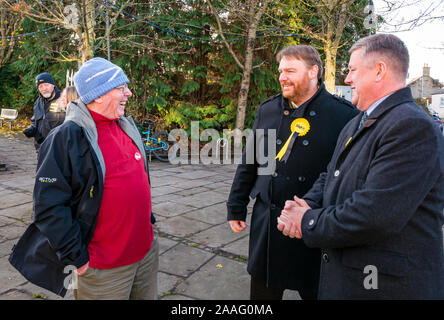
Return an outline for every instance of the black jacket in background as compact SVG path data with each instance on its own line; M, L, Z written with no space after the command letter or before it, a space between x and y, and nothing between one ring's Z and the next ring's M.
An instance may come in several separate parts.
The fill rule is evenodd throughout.
M51 130L56 127L62 124L64 120L65 116L65 112L53 112L50 107L51 103L55 102L60 96L61 92L60 88L54 87L55 94L53 98L46 99L40 93L34 104L33 110L34 114L31 120L32 124L30 128L30 134L27 134L28 137L34 137L36 150L38 150L43 141L45 140Z

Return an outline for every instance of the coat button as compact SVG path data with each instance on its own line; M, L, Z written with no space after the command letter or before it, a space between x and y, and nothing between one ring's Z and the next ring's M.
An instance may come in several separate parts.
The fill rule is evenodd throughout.
M279 176L278 175L278 173L277 172L273 172L272 176L275 177Z
M312 226L314 223L314 219L311 219L308 224L310 225L308 226Z
M316 114L316 112L312 110L312 111L309 112L310 117L311 116L315 116Z
M282 140L278 139L277 138L276 142L279 146L280 145L282 144Z
M327 254L325 252L322 256L323 261L326 263L330 262L329 261L329 258Z
M341 171L337 170L334 172L334 176L337 177L339 176L340 172Z
M272 203L271 202L270 207L273 211L276 207L276 205Z
M290 112L287 110L285 110L284 113L284 115L288 116Z
M299 182L303 182L307 179L303 176L299 176L301 177L298 177Z
M308 146L309 145L309 141L307 140L303 140L302 144L305 146Z

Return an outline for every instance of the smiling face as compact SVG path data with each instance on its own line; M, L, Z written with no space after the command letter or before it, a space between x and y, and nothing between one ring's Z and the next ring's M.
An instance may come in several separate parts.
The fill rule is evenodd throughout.
M123 116L127 100L132 96L132 93L125 83L124 84L113 89L109 91L96 100L95 108L93 110L110 119L117 119Z
M54 85L49 83L42 83L38 85L38 89L41 94L44 98L49 98L53 95L54 91Z
M316 92L317 86L317 66L312 66L310 69L305 62L294 57L288 56L283 56L280 62L278 70L280 74L279 79L283 96L299 106L311 97Z
M376 64L372 62L372 57L363 57L362 54L363 49L358 49L352 52L348 66L349 72L345 80L346 84L350 85L352 92L352 103L356 105L359 110L364 111L368 109L378 96L375 92L375 82L377 74Z

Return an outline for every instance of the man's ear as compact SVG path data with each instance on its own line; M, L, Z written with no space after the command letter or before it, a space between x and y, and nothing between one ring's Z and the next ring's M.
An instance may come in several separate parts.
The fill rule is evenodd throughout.
M101 97L99 97L95 99L94 98L94 102L101 104L103 101L102 95Z
M313 65L310 69L308 75L309 73L309 77L312 81L315 78L317 78L319 67L317 65Z
M386 75L388 70L387 65L384 60L379 60L381 61L376 62L375 67L376 72L376 76L375 80L378 82L382 80L385 76Z

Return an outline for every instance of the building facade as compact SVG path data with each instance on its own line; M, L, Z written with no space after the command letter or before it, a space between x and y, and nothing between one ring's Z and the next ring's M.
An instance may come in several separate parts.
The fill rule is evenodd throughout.
M444 84L440 83L437 79L432 78L430 75L430 68L426 63L423 68L423 75L412 80L406 85L411 88L413 97L415 99L421 98L431 100L432 94L443 88Z

